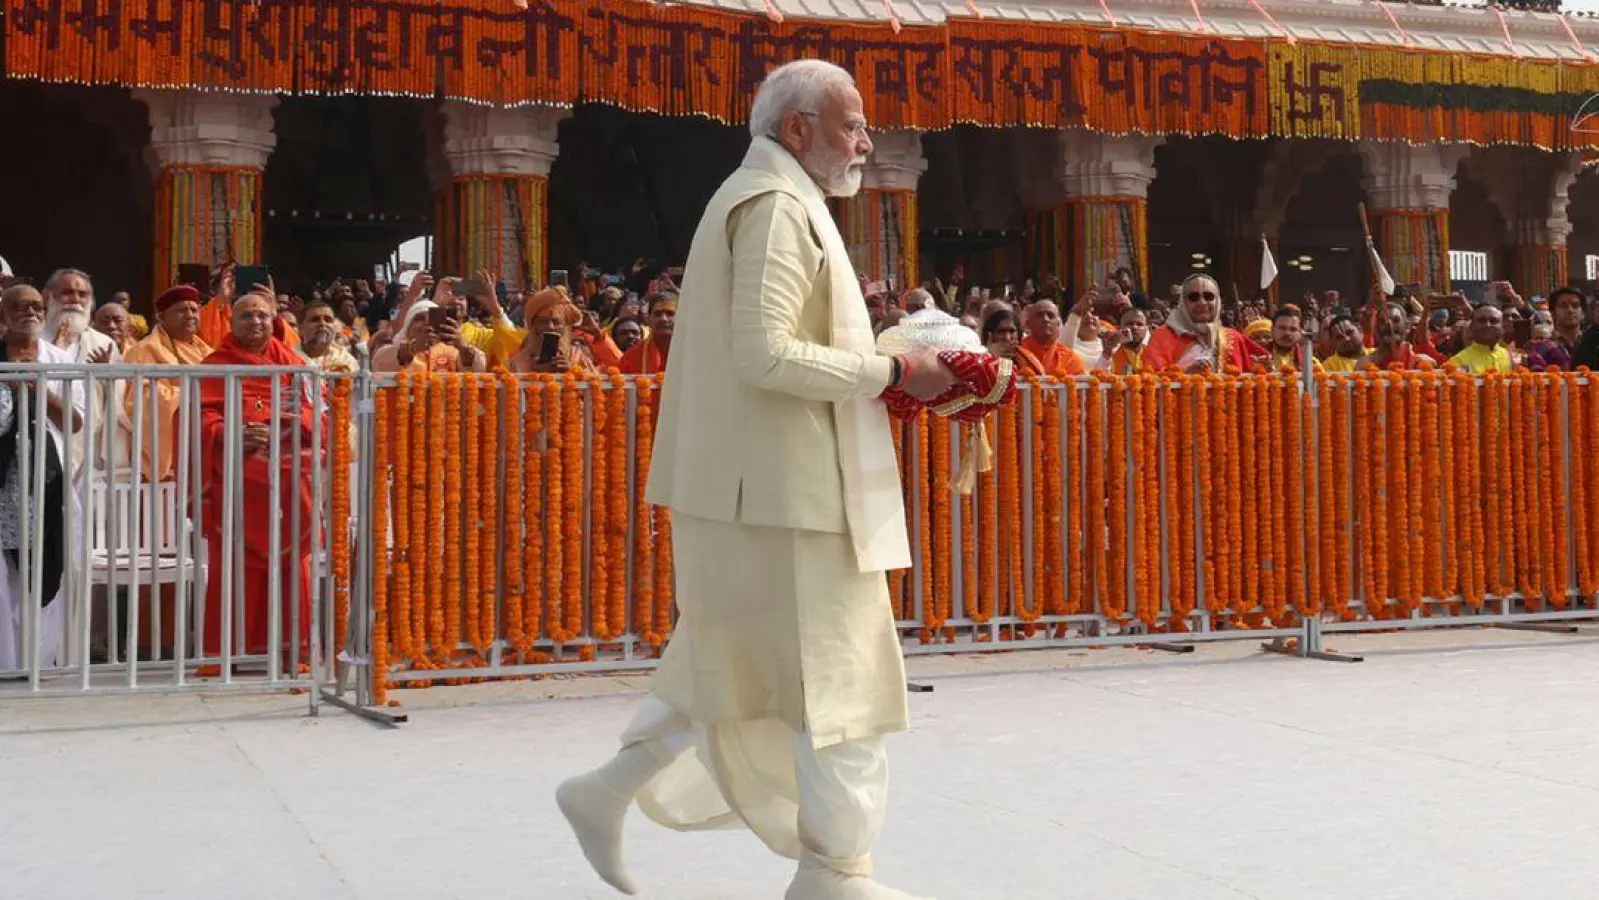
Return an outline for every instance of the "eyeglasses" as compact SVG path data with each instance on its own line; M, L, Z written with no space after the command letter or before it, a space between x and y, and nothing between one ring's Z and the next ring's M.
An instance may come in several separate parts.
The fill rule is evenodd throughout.
M868 136L868 125L863 121L859 121L851 124L849 133L852 138L864 138ZM820 119L819 112L811 110L795 110L801 115Z
M1185 295L1185 299L1190 302L1197 301L1202 299L1208 302L1213 302L1217 300L1217 294L1207 291L1205 292L1190 292Z

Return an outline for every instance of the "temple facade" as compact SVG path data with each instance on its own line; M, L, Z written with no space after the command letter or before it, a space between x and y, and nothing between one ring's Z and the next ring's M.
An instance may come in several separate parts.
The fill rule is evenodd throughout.
M6 0L6 82L0 86L0 111L30 126L1 151L12 213L0 226L0 252L20 271L82 265L108 290L147 297L174 279L181 263L270 260L284 284L365 272L408 237L433 235L437 270L491 270L512 284L543 282L547 269L683 258L703 204L748 143L741 121L763 73L789 58L825 56L853 71L862 88L877 145L860 195L834 206L861 273L902 286L956 272L982 285L1052 272L1075 291L1125 266L1153 293L1202 268L1245 296L1256 292L1263 237L1283 269L1278 289L1364 292L1369 284L1361 211L1394 278L1428 292L1468 279L1507 278L1532 295L1591 276L1587 256L1599 254L1599 190L1585 165L1599 137L1599 22L1550 12L1382 3L1378 0L681 0L669 4L634 0L446 0L424 11L382 0L188 0L107 6L92 0ZM1486 264L1452 273L1451 250L1480 253Z

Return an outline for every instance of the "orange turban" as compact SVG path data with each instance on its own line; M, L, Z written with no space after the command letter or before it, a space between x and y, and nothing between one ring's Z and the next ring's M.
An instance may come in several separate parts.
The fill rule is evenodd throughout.
M523 303L523 327L529 326L536 317L545 316L556 319L560 324L571 326L579 324L582 320L582 313L574 303L562 292L553 288L545 288L533 294Z
M1272 331L1272 321L1267 319L1262 318L1253 320L1246 324L1244 328L1244 335L1250 338L1254 339L1266 336Z

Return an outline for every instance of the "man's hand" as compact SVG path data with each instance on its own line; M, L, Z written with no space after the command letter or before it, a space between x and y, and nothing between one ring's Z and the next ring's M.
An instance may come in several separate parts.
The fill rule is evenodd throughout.
M221 268L218 292L223 299L231 301L234 297L236 289L236 282L235 263L229 261Z
M1085 291L1070 311L1070 315L1075 315L1081 318L1086 318L1093 315L1093 311L1099 302L1100 297L1097 287L1091 287Z
M265 424L249 424L244 427L242 435L242 448L247 453L262 453L270 446L270 433L269 426Z
M923 348L906 353L901 359L902 365L910 367L901 388L905 393L918 400L928 402L940 396L957 383L957 377L942 363L937 351L930 348Z
M534 365L534 371L545 374L565 374L571 368L571 360L565 348L561 347L556 352L549 362Z
M436 330L437 338L440 342L463 350L468 347L461 335L458 323L452 318L444 318Z
M498 282L493 276L488 269L479 269L476 273L478 279L489 286L490 290L486 297L479 301L492 320L497 322L504 314L503 306L500 302L495 287Z
M100 349L87 355L85 361L90 364L103 364L109 362L113 349L113 345L107 344Z
M435 282L430 273L424 271L417 274L412 280L407 290L405 301L407 307L422 298Z
M598 319L592 311L584 310L579 324L575 326L576 330L598 340L603 335L603 329Z

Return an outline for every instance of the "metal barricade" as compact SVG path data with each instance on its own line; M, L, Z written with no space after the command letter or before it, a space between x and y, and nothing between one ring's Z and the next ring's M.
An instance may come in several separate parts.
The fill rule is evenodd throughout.
M1023 384L1017 403L986 423L996 463L967 496L955 490L956 475L975 446L972 428L926 417L895 425L913 557L911 569L884 575L908 654L1126 645L1180 649L1206 641L1264 639L1266 648L1331 659L1322 637L1337 632L1599 619L1599 525L1574 513L1599 495L1572 438L1599 428L1599 389L1585 375L1511 375L1474 379L1449 372L1303 377L1284 374L1181 378L1109 378ZM658 382L613 376L570 379L435 374L374 377L360 386L363 452L374 481L362 486L359 617L369 626L351 660L369 675L353 679L359 705L383 704L387 687L567 672L633 670L652 666L673 624L670 515L644 501ZM1463 567L1472 548L1453 532L1492 513L1484 488L1458 473L1430 479L1423 461L1450 453L1465 461L1464 442L1479 465L1493 452L1531 453L1548 484L1536 497L1565 504L1543 518L1551 547L1534 586L1474 585ZM1503 559L1532 546L1490 534L1484 545ZM1393 461L1374 476L1372 459Z
M0 698L143 692L307 690L313 713L335 675L335 618L351 587L332 562L349 557L349 510L336 508L335 495L348 496L353 450L332 422L347 420L351 377L327 375L311 367L91 365L0 365L0 390L13 399L16 455L0 487L16 510L16 538L3 549L9 575L0 620L17 623L16 635L1 634ZM61 587L52 597L43 593L58 566Z

